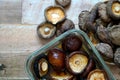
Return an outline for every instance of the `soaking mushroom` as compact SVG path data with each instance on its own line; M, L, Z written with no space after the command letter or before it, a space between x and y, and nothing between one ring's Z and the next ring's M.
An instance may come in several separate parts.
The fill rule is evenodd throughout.
M92 71L91 71L88 76L87 79L88 80L109 80L105 71L104 70L96 69Z
M74 34L67 36L66 38L62 40L62 48L64 51L71 52L79 50L82 46L82 41L79 37Z
M71 73L75 75L80 74L83 72L88 64L89 59L88 58L87 54L85 52L79 51L74 51L76 52L72 52L66 59L66 64L67 70Z
M49 70L49 66L46 55L45 54L41 54L39 55L35 58L35 59L33 63L33 69L36 76L38 78L45 76L46 76Z
M41 58L38 63L38 65L39 73L41 77L47 74L48 70L48 62L45 58Z
M65 54L62 50L55 48L54 49L50 49L48 52L48 55L47 55L49 63L51 64L54 70L56 70L56 72L59 72L64 70L65 66L65 59L66 55Z

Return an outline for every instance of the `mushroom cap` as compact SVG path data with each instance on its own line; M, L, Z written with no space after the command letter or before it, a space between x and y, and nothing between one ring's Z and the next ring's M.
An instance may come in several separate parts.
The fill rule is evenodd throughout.
M55 0L57 4L58 4L63 7L66 7L70 5L71 1L72 0Z
M120 1L118 0L110 0L109 2L108 0L106 11L107 9L107 14L114 20L119 20L120 18Z
M72 20L68 19L66 19L62 22L57 24L57 28L56 35L58 36L63 33L71 29L75 28L75 26Z
M108 58L113 58L113 52L112 48L109 44L105 43L98 43L96 46L97 50L104 56Z
M109 33L109 37L110 37L112 43L116 45L119 45L120 47L120 25L113 25L113 26L108 28Z
M77 35L73 34L71 35L70 35L63 39L62 44L62 48L64 51L71 52L79 50L82 46L82 39L80 39Z
M39 74L40 76L41 77L47 74L48 70L48 62L45 58L41 58L38 63Z
M54 49L50 49L48 52L48 55L47 55L49 63L51 64L54 69L55 70L59 72L60 71L64 70L65 64L65 59L66 55L65 54L62 50L55 48Z
M87 79L90 80L108 80L108 79L107 75L105 71L98 69L94 69L96 70L91 71L88 76Z
M107 13L106 8L107 7L106 3L103 3L99 5L98 8L98 12L101 19L105 22L110 22L111 20L111 19Z
M59 6L49 6L49 7L45 9L45 17L47 21L52 23L53 24L57 24L59 22L63 21L66 17L66 16L65 12L63 8Z
M114 56L114 61L117 66L120 67L120 47L116 49Z
M88 17L90 13L89 11L85 10L80 13L78 19L79 17L79 28L85 31L86 33L86 29L87 30L85 25L87 21Z
M47 37L47 39L53 37L56 31L56 26L52 25L53 24L46 22L44 22L40 24L37 28L37 32L39 37L46 39Z
M88 56L85 52L79 51L74 51L76 52L72 52L66 59L66 64L67 70L71 73L75 75L82 73L85 69L88 63L89 59L88 60Z

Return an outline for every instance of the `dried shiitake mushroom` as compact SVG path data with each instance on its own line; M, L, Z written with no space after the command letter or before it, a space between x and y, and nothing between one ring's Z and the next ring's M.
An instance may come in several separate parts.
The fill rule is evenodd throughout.
M114 55L114 61L117 66L120 67L120 48L117 48Z
M65 61L66 55L65 54L62 50L55 48L54 49L50 49L48 52L48 55L47 55L49 63L52 65L53 69L57 71L58 72L63 71L65 66Z
M82 41L79 37L74 34L72 34L66 37L66 38L62 40L62 47L64 51L71 52L79 50L82 46Z
M108 58L113 58L113 52L112 48L109 44L105 43L99 43L96 45L96 49L104 56Z
M52 25L53 24L46 22L44 22L40 24L37 28L37 32L39 37L41 37L45 39L48 38L46 39L53 37L55 33L56 29L56 26Z
M108 28L109 34L110 37L113 44L118 45L120 46L120 25L113 25L112 27Z
M91 71L88 76L87 79L88 80L109 80L105 71L104 70L96 69L92 71Z
M104 25L102 26L107 27L109 23L108 22L104 22L101 18L97 18L99 19L96 19L95 24L96 22L97 27L101 25Z
M85 31L85 33L87 29L86 28L85 24L88 18L88 16L90 13L90 12L86 10L84 11L83 11L80 13L78 19L79 17L79 27L80 29Z
M98 32L96 32L98 37L101 41L109 44L112 45L109 35L107 28L106 29L103 25L99 25L101 26L98 26L97 31Z
M107 12L110 17L114 20L119 20L120 18L120 1L118 0L110 0L107 4Z
M40 54L40 55L36 57L33 63L33 69L36 77L39 78L44 76L48 73L49 67L48 61L47 60L47 56L44 54Z
M45 11L45 14L46 20L52 23L53 24L57 24L59 22L63 21L65 19L66 15L63 8L59 6L52 6L48 7Z
M59 74L53 71L53 72L50 73L50 80L74 80L76 78L74 76L67 72L63 72L59 73Z
M48 72L48 62L45 58L41 58L38 63L38 65L39 73L41 77L47 74Z
M70 5L71 1L72 0L55 0L57 4L58 4L63 7L66 7Z
M68 19L66 19L62 22L57 24L57 28L56 35L58 36L63 33L71 29L74 29L75 27L74 23L72 23L74 22Z
M67 56L66 60L66 64L67 70L71 73L75 75L82 73L85 69L88 64L89 59L88 58L87 54L84 52L80 51L76 51L74 52L73 52L69 55Z
M106 8L107 5L104 3L103 3L99 5L98 8L98 12L101 19L105 22L110 22L111 19L110 18L107 13Z
M95 21L98 16L98 7L101 3L102 5L102 2L98 2L92 9L93 10L91 10L85 25L89 31L91 31L96 32L96 28Z

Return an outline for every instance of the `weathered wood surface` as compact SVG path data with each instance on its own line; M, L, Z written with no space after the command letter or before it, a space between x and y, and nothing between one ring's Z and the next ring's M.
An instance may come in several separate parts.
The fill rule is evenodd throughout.
M50 41L48 40L39 39L36 32L36 29L38 25L39 24L45 20L44 15L44 9L49 6L51 5L55 5L54 0L0 0L0 63L3 63L5 66L4 70L0 70L0 80L29 80L28 76L27 78L27 74L25 71L25 62L28 55L37 49L38 49L48 42ZM93 5L100 0L95 0L91 2L91 0L72 0L71 6L66 10L67 16L67 18L71 19L76 24L78 24L78 16L82 9L83 10L90 10ZM115 66L109 66L114 75L115 75L116 79L120 80L120 69ZM74 18L73 16L74 13ZM14 23L16 24L13 24Z
M6 68L4 70L0 71L0 77L15 78L15 77L19 78L23 78L23 80L26 76L27 78L25 71L25 62L28 55L48 42L49 42L47 39L47 41L39 39L36 33L36 29L37 25L21 25L15 24L17 25L13 25L7 24L9 25L0 25L0 63L4 64Z
M21 23L22 13L22 0L0 0L0 23L13 23L11 24L16 23Z

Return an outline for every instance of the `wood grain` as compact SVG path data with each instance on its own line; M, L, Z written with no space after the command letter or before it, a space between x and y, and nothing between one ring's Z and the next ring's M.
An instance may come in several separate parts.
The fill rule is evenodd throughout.
M25 77L28 78L25 72L25 62L28 55L45 44L51 40L47 40L39 39L36 32L36 29L38 25L23 25L15 24L13 25L9 24L5 25L7 24L0 24L0 63L4 64L7 67L4 70L0 71L0 77L12 78L16 77L17 78L22 78L24 79Z
M21 23L22 16L21 18L22 14L22 0L0 0L0 23L13 23L11 24L16 23Z

